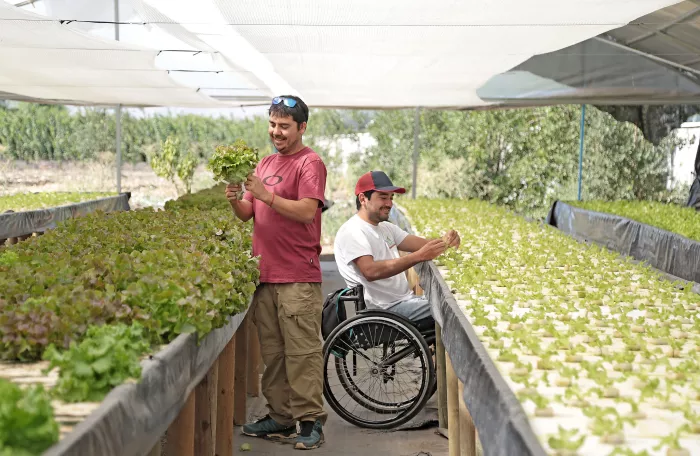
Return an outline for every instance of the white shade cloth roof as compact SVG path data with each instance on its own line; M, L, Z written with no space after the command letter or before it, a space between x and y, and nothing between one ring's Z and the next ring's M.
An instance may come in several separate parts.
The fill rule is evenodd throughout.
M222 107L267 104L273 95L289 93L300 95L310 106L374 108L410 107L457 108L481 107L490 103L476 94L490 79L512 69L538 55L553 52L622 27L639 18L680 2L672 0L435 0L431 1L353 0L342 2L303 0L120 0L120 42L114 41L114 0L39 0L33 5L16 7L17 0L0 0L0 90L7 98L40 100L67 104L149 106Z

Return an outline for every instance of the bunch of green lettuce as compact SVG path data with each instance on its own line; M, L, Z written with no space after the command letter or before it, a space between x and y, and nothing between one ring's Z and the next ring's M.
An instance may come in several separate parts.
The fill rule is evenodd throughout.
M79 344L72 342L69 349L62 352L50 344L43 357L51 362L47 371L59 366L59 381L52 392L65 402L100 401L116 386L120 385L128 379L140 379L141 371L139 357L151 348L145 340L143 327L136 322L130 327L120 323L115 325L90 326L85 337Z
M208 168L213 174L216 181L235 184L244 182L249 174L253 173L258 161L258 153L257 149L251 148L241 138L232 145L223 145L217 146L214 153L208 163Z
M0 379L0 455L30 456L40 454L59 440L59 428L54 418L54 414L49 395L41 385L28 387L24 389L4 379Z

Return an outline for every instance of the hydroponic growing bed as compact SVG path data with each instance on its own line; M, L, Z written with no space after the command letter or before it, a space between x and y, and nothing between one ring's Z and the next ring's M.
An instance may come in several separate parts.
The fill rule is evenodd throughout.
M17 212L48 208L113 196L117 195L113 193L103 192L43 192L41 193L25 193L0 196L0 213L10 210Z
M656 271L597 246L582 244L547 226L531 223L500 208L474 201L404 201L414 227L420 234L436 238L449 229L459 230L463 240L460 250L451 250L438 260L439 270L455 293L458 303L507 385L518 399L542 447L552 454L583 455L663 455L700 454L700 319L696 318L700 297L682 284L666 281ZM473 414L476 426L495 426L491 418Z
M173 201L165 211L144 210L106 214L95 213L67 221L43 236L18 244L0 247L0 401L0 455L36 455L64 439L47 454L133 454L149 450L175 416L192 389L206 373L242 321L259 276L256 259L250 256L251 239L249 228L232 217L222 190Z

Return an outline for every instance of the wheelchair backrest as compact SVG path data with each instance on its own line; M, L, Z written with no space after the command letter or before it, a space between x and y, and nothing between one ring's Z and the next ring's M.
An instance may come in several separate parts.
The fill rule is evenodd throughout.
M365 309L364 293L362 285L341 289L335 291L327 296L323 306L322 314L321 331L324 340L328 337L335 328L347 319L347 314L345 304L347 302L355 302L355 313Z

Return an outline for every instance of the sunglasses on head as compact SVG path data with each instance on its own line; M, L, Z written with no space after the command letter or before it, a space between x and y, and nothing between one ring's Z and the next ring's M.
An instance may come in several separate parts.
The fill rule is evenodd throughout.
M276 97L272 99L272 104L275 105L282 103L286 106L292 108L296 106L297 105L297 101L293 99L289 98L280 97Z

